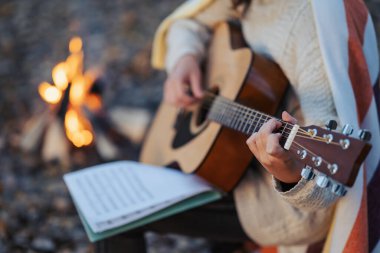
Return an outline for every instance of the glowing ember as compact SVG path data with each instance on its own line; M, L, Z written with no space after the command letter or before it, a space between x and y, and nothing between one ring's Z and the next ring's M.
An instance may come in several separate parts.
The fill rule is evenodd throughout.
M92 143L93 139L93 135L89 126L90 126L89 122L83 117L79 115L79 114L76 110L70 109L66 112L65 119L65 128L67 136L72 143L77 147L80 147L88 145Z
M70 52L74 54L75 53L79 53L82 49L82 41L80 37L75 37L73 38L72 38L69 44L69 48Z
M99 95L92 94L88 96L87 95L85 103L88 108L93 111L98 111L102 106L102 101Z
M87 92L88 92L85 81L86 80L82 77L84 76L80 76L74 79L73 80L72 85L70 91L70 96L69 94L70 100L70 102L75 106L79 106L84 103L83 102Z
M53 69L52 73L52 77L55 85L61 90L65 90L67 88L69 81L67 75L67 71L66 64L64 62L57 64Z
M38 89L40 95L44 101L54 105L62 102L64 94L67 94L66 90L69 89L69 96L66 113L64 117L64 122L66 134L68 138L76 147L80 147L90 145L94 138L92 128L90 122L82 114L82 107L85 106L91 111L100 110L102 103L100 97L90 93L91 88L96 78L94 74L89 72L83 73L83 61L82 40L78 36L71 39L69 45L69 49L71 53L67 58L66 61L58 63L52 70L52 78L55 85L52 85L46 82L41 83Z
M42 98L46 101L51 104L56 104L60 101L62 96L62 92L59 89L52 85L46 82L44 82L40 84L39 89L39 93Z

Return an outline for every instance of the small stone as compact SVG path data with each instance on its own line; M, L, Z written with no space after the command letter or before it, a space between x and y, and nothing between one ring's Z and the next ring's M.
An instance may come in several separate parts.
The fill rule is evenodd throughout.
M92 252L92 249L91 251L90 246L86 245L79 245L74 252L77 253L88 253Z
M16 233L13 238L15 245L19 246L20 247L27 247L29 244L29 239L31 234L29 230L25 229L18 232Z
M150 65L150 51L148 48L144 49L143 49L136 53L132 59L131 66L131 72L141 77L145 77L145 78L151 75L152 71L152 69Z
M133 27L136 23L137 19L137 14L133 11L126 11L121 17L121 21L125 31L127 31Z
M55 252L56 248L56 246L54 242L49 238L43 237L38 237L34 239L32 243L32 248L38 251L47 252Z
M61 249L57 252L60 253L72 253L72 249L66 248L62 249Z
M71 202L69 202L67 198L61 197L55 197L53 201L53 205L54 209L58 211L58 212L65 213L69 212L71 209Z

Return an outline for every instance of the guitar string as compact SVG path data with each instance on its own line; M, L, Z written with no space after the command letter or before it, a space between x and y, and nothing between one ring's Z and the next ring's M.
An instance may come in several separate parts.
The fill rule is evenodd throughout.
M224 100L221 99L217 101L214 101L214 103L219 102L221 107L221 108L218 109L227 109L226 111L232 114L232 118L234 118L237 116L243 116L244 120L240 120L239 119L240 123L246 124L249 123L253 123L257 124L257 125L254 130L256 130L257 126L261 127L263 123L264 123L271 118L274 118L267 115L243 106L233 102L226 99ZM291 130L292 128L286 126L290 124L291 123L282 121L280 122L285 123L284 130ZM207 109L212 108L213 104L205 104L209 107L205 109ZM235 109L232 111L228 105L233 105ZM257 115L260 115L260 117L257 121ZM248 111L252 111L255 115L252 114ZM212 102L214 100L208 100L208 102ZM242 115L248 115L248 117L244 116ZM291 132L287 132L285 133L289 133ZM236 108L239 107L241 108ZM224 116L223 114L222 117Z
M240 120L241 123L245 124L244 128L243 126L243 131L246 127L247 123L257 123L261 127L263 123L272 118L274 118L266 114L257 111L229 100L224 98L218 95L217 99L221 99L217 101L224 103L226 105L230 105L239 106L241 107L237 109L237 112L232 112L238 115L232 115L235 116L243 116L245 120ZM302 131L298 132L297 131L296 137L297 136L314 140L322 142L326 142L328 140L327 139L323 137L315 136L314 137L308 132L302 129L298 129ZM285 127L281 127L278 129L284 128L282 132L283 133L289 134L290 133L284 130L291 130L292 128L287 127L287 125L291 125L292 127L295 126L290 123L285 121L279 120L280 122L285 123ZM261 114L265 116L265 118L264 118L260 116L259 120L256 120L257 114ZM328 144L330 144L341 145L338 143L333 141ZM216 99L210 100L210 98L209 97L206 101L211 102ZM252 115L249 111L253 111L256 115ZM248 115L248 119L247 117L241 114ZM228 109L228 107L224 107L223 109ZM283 136L286 138L289 136ZM212 94L210 94L214 96L216 95ZM209 107L212 107L212 103L211 106ZM278 119L275 118L277 121ZM256 126L255 129L256 131Z
M240 123L244 123L243 130L247 127L247 123L257 123L254 132L256 131L257 127L261 127L269 118L274 118L264 114L260 115L261 113L254 111L255 115L250 114L248 118L244 115L244 120L240 120L239 124ZM281 134L286 138L287 138L289 133L291 133L286 130L290 130L293 129L287 126L291 123L282 121L285 124L280 127L279 130L280 132L282 128L282 132ZM243 111L240 109L232 111L233 115L233 119L236 116L242 116L242 114L247 115L247 111L252 109L247 107L242 109L245 111ZM239 105L226 100L224 101L218 101L225 104L221 104L223 105ZM248 131L243 131L249 134L250 134L251 130L249 127ZM259 120L256 119L256 115L259 114L260 116ZM221 109L229 109L229 107L225 107ZM231 112L231 109L227 111Z
M268 119L268 116L267 118L262 118L258 121L256 121L256 115L252 115L248 114L248 118L245 117L246 113L244 111L242 116L244 117L243 122L244 123L258 123L259 127L261 127L263 123L265 123ZM323 142L325 142L328 140L324 137L316 136L312 136L312 134L305 131L306 132L302 132L296 135L302 138L315 140L319 140ZM281 131L281 128L285 128L282 130L290 130L293 128L287 128L286 126L282 125L280 129L279 127L279 131ZM338 142L331 141L329 144L340 145ZM290 133L286 131L285 131L286 134ZM286 122L285 122L285 124L290 124ZM286 137L289 137L285 135L284 137L288 138ZM275 118L273 117L269 117L270 118ZM248 121L245 121L246 118ZM252 120L253 118L253 122Z
M249 111L253 111L256 115L259 114L266 116L266 120L265 118L261 119L261 115L258 121L256 119L257 116L250 114L248 114L248 118L249 118L257 123L257 121L260 125L262 119L264 124L268 118L275 118L268 115L258 112L257 111L233 102L220 96L216 98L221 98L221 102L225 103L223 105L236 105L240 107L240 112L238 108L238 110L237 114L241 116L243 113L243 115L247 115L248 110ZM303 149L310 154L315 157L319 157L316 154L296 141L293 141L291 147L290 145L290 150L294 151L296 152L301 150L299 148ZM315 140L315 137L311 136L308 132L304 131L305 135L301 135L297 134L297 136L310 139ZM321 162L326 164L327 165L332 164L329 162L325 159L321 157ZM332 144L340 145L340 144L333 142L329 143ZM320 137L318 138L321 138L324 142L327 140ZM286 124L288 123L281 120L279 120ZM245 121L245 119L248 119L244 116L243 116ZM222 109L224 109L229 108L226 106L226 107ZM250 120L243 122L246 123ZM210 103L213 100L209 100ZM288 128L289 131L292 128ZM216 97L214 94L211 95L213 95ZM212 103L211 106L209 107L212 107ZM285 127L284 130L286 129Z
M292 143L295 143L299 147L303 149L311 154L315 157L319 157L323 160L320 160L326 164L326 165L330 165L333 163L329 162L320 156L319 156L302 145L295 141Z
M242 113L242 110L247 110L251 111L257 115L261 115L259 121L257 121L255 119L257 117L251 114L250 116L253 116L254 118L250 117L250 119L254 119L255 121L255 123L259 122L259 124L262 123L261 120L264 124L268 119L275 118L271 116L260 112L240 104L236 103L235 102L221 96L216 96L215 94L211 93L209 93L210 95L211 96L219 100L216 100L225 104L235 106L235 109L237 106L237 113ZM283 123L288 124L292 124L278 119L276 119ZM215 100L215 99L210 98L209 97L208 102L211 102ZM288 128L286 129L290 130L293 128ZM264 116L265 118L261 117Z
M298 137L306 139L314 140L316 137L308 136L303 136L299 135L299 137L297 134ZM340 146L342 145L340 143L331 141L331 142L327 144L330 144ZM324 140L326 140L322 138L322 137L318 137L320 138Z
M244 117L244 119L239 121L246 125L243 127L243 131L246 127L247 123L257 123L257 126L261 127L268 119L269 118L273 118L277 120L276 118L268 116L267 117L266 119L261 117L260 118L259 120L255 120L257 116L248 114L248 118L242 115L242 114L247 115L246 112L242 111L238 111L237 114ZM327 142L327 139L324 137L316 136L312 136L312 134L302 129L298 129L304 131L302 132L297 132L296 136L299 137L313 140L323 142ZM292 128L287 127L283 125L278 129L280 132L283 127L282 134L286 139L288 136L289 132L285 131L286 130L290 130L290 132ZM237 105L237 103L230 103L227 99L225 104L230 105ZM332 141L328 144L332 144L340 146L340 143ZM281 121L285 124L295 126L290 123L285 121ZM244 110L253 110L249 108L245 109L244 107ZM255 129L256 131L256 126Z
M273 118L274 117L269 117L266 115L264 115L265 117L260 116L259 120L256 119L257 116L255 115L248 115L250 117L243 116L244 118L244 120L240 120L241 123L245 124L244 128L243 126L243 131L246 127L248 122L249 123L251 124L253 123L257 123L257 124L254 130L255 132L257 127L261 127L269 118ZM280 132L282 128L282 135L287 138L289 136L285 134L287 134L291 133L285 130L287 130L291 131L292 128L290 128L286 125L291 125L289 124L291 123L282 121L285 124L280 127L279 130ZM241 111L234 111L232 112L234 117L237 115L240 116L242 116L242 114L247 115L246 113L247 112L239 110ZM233 104L228 101L225 101L225 104L229 105ZM221 109L228 109L228 107L225 107ZM252 132L250 128L248 133ZM309 136L307 132L306 131L306 136ZM244 110L246 110L250 108L245 109L244 107ZM254 112L257 114L259 113Z
M275 118L270 116L263 113L258 112L247 107L245 108L237 103L234 103L234 102L219 96L218 98L223 98L219 100L225 107L221 109L227 109L232 107L226 107L229 105L236 105L240 107L237 112L233 111L235 112L229 111L233 113L232 117L241 116L242 116L242 114L247 115L247 114L248 110L252 111L256 114L261 114L265 116L267 118L263 118L260 116L259 120L256 120L256 116L248 114L248 117L256 123L261 124L261 125L271 118ZM304 150L315 157L319 157L316 154L296 141L293 141L292 144L289 149L296 153L302 149ZM315 140L315 137L310 136L310 133L304 131L306 135L301 135L297 134L297 136L301 137ZM321 162L326 164L327 165L331 164L331 163L321 157ZM212 107L212 102L216 99L208 99L208 102L210 102L209 107L208 109ZM285 129L290 130L293 128L288 128L284 127L283 132ZM279 120L286 124L288 124L289 123L281 120ZM247 123L250 121L248 120L249 121L245 121L242 123ZM244 119L247 119L244 115ZM288 134L290 133L288 132L284 132Z

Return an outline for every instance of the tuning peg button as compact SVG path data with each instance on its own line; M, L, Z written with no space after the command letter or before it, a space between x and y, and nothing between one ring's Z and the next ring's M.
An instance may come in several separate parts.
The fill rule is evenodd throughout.
M360 130L358 135L361 140L366 141L370 141L372 134L371 136L371 132L369 132L369 131L365 129L362 129Z
M314 178L315 175L311 167L310 166L306 166L302 169L301 174L301 175L305 180L309 181Z
M330 182L330 180L324 175L318 175L316 179L316 183L319 187L324 188L328 187Z
M327 129L331 130L335 130L337 127L337 122L334 120L329 120L325 125Z
M347 136L352 134L353 132L353 127L349 124L347 124L343 126L342 132L344 135L348 135Z
M343 185L334 183L331 188L331 192L335 194L335 195L342 196L346 196L344 195L348 192L347 191Z

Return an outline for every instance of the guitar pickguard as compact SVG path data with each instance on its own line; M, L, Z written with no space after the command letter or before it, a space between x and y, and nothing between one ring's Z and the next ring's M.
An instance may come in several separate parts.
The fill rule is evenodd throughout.
M208 123L205 124L204 119L200 118L201 116L199 112L193 111L182 111L177 114L177 117L174 125L175 133L172 144L171 144L173 149L179 148L185 145L195 138L204 130Z

